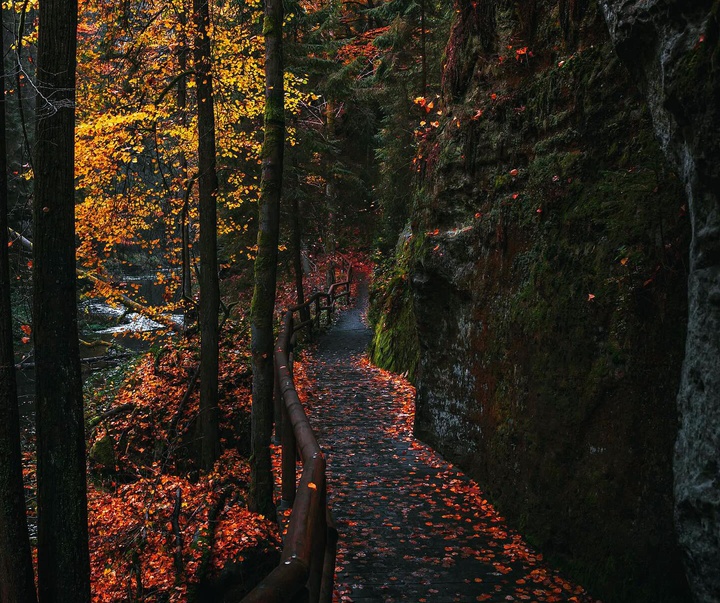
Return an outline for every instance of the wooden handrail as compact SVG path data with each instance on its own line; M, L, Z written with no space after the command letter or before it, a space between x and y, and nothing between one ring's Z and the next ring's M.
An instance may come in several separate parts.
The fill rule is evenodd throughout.
M345 280L331 285L328 291L315 293L304 303L290 307L284 314L281 330L274 351L276 390L276 435L280 431L282 446L282 505L292 507L280 563L260 584L243 599L243 603L331 603L333 590L338 533L327 500L326 465L324 456L297 393L293 378L293 352L295 333L305 327L312 332L312 325L322 323L322 310L326 311L327 323L331 322L336 300L342 297L349 303L352 267L349 261L341 256L346 272ZM306 308L311 311L314 306L316 315L295 325L294 314ZM303 472L296 487L296 463L299 455ZM321 300L326 300L326 305L321 305Z

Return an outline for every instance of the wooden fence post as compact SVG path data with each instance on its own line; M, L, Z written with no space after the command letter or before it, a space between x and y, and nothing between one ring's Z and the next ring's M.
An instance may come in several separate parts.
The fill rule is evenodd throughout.
M307 584L310 596L310 601L319 603L322 591L323 575L325 564L326 545L327 537L327 521L326 517L327 499L326 484L323 484L320 494L320 503L317 510L317 515L314 519L313 544L311 562Z
M281 443L282 433L285 424L283 411L284 403L280 388L277 367L277 359L274 357L274 420L275 426L273 443L277 445Z
M287 412L285 404L283 402L283 425L287 427L282 430L282 462L281 508L291 508L295 500L296 490L296 472L297 446L295 434Z
M320 592L320 603L332 603L333 599L333 595L338 537L338 531L331 511L328 507L326 514L327 533L322 582Z
M299 321L298 329L308 327L311 333L314 324L320 329L322 325L322 311L326 310L328 323L332 321L336 301L344 295L349 306L350 283L352 268L346 260L343 265L347 267L347 280L341 283L333 283L327 292L317 292L303 305L290 307L284 315L283 327L275 348L275 378L274 389L275 439L280 438L282 448L281 471L281 509L295 507L290 517L287 536L284 543L283 561L243 600L258 603L270 601L286 601L290 603L332 603L338 535L337 529L327 504L327 481L326 462L296 391L293 376L296 337L293 312L307 310L308 317ZM303 465L300 483L306 485L298 492L297 469L298 457ZM309 311L314 303L315 317ZM294 426L289 418L292 413Z

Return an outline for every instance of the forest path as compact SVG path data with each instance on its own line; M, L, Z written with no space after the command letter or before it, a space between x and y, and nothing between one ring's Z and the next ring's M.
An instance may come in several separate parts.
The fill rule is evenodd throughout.
M301 368L304 394L314 429L327 458L329 498L340 532L334 600L360 603L405 601L430 603L490 601L570 601L587 603L593 600L579 587L566 582L508 527L483 496L476 484L426 445L413 438L414 390L404 379L369 365L365 351L372 336L365 319L368 297L367 283L360 281L356 306L341 314L336 324L321 338L315 351L306 354Z

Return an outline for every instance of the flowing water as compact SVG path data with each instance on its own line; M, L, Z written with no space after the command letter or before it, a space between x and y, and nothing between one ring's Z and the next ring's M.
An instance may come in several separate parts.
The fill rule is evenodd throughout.
M114 364L112 357L105 363L86 362L93 359L109 357L108 350L136 352L145 351L149 346L148 339L138 338L139 334L165 328L160 324L135 312L129 312L121 306L112 306L99 300L86 300L79 305L80 321L81 325L80 340L92 342L92 345L81 345L80 354L85 361L83 365L83 374L84 378L96 370ZM17 373L18 394L22 431L27 434L34 433L34 391L35 373L32 355L32 347L28 345L20 348L20 364ZM150 276L125 277L125 281L138 285L138 295L145 300L149 307L157 307L164 303L165 286L156 284L154 275ZM182 325L182 315L173 315L173 319Z

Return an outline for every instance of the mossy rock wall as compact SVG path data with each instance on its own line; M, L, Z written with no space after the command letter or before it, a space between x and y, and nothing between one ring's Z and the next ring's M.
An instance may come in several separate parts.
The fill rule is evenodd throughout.
M427 133L419 168L424 177L412 216L410 276L419 349L416 432L478 480L502 513L547 555L556 559L604 601L677 602L689 601L673 530L672 451L677 430L676 401L686 329L688 223L681 182L668 167L654 135L650 116L633 80L618 60L595 1L537 1L530 3L460 3L447 55L445 101L439 127Z
M374 333L370 346L369 353L372 362L379 367L407 376L410 381L414 382L419 359L419 348L416 327L413 296L409 278L409 262L418 244L409 237L409 232L405 232L401 237L391 262L378 262L373 278L369 316Z

